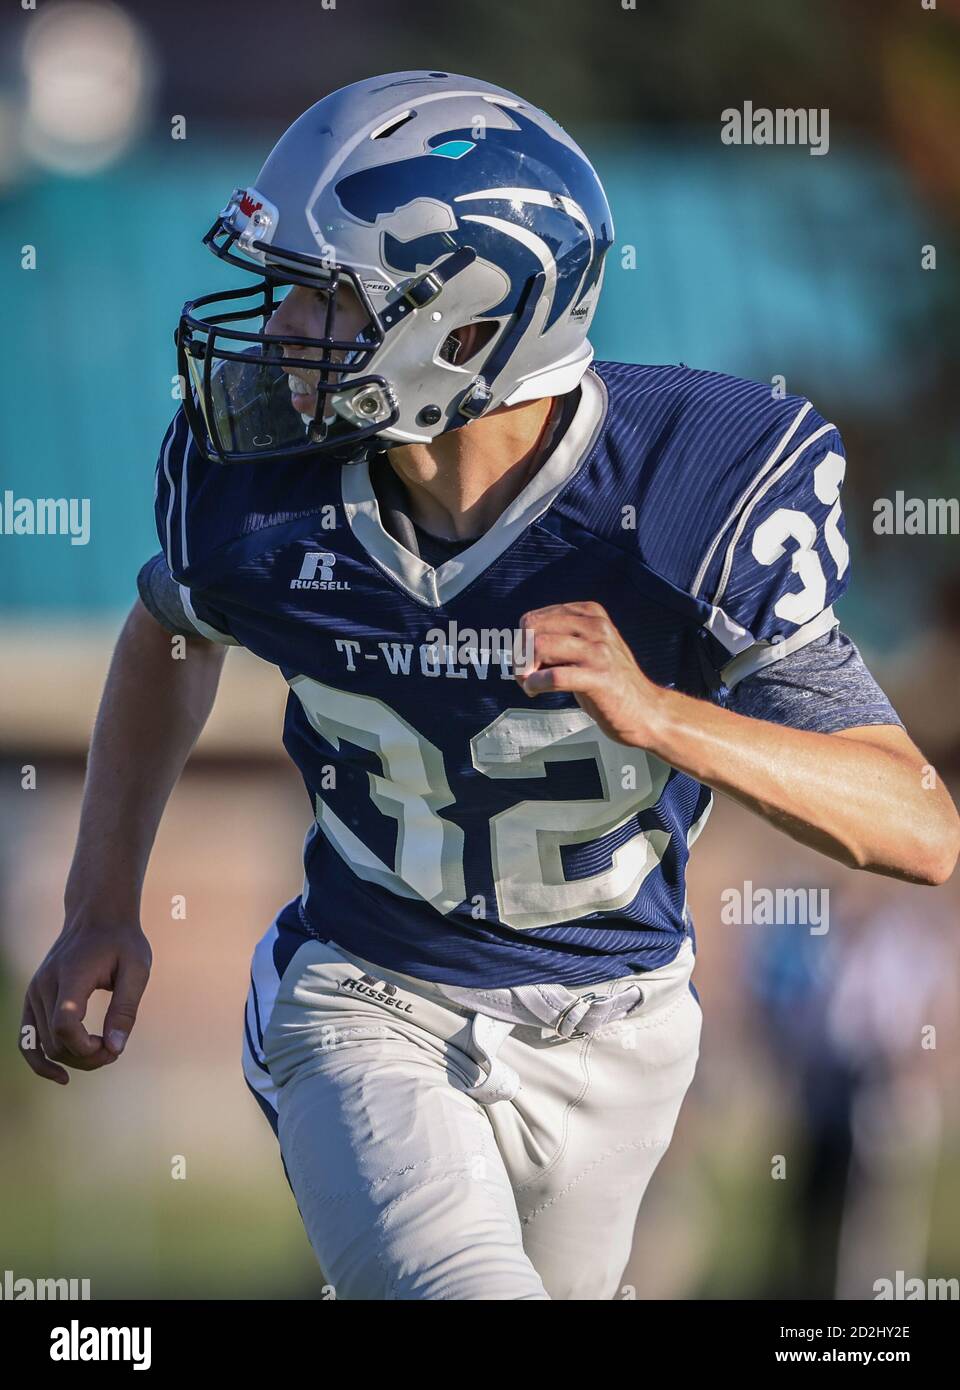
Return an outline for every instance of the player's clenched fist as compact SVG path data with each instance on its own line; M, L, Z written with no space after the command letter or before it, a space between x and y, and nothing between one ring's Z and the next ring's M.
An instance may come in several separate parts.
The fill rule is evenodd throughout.
M25 997L19 1044L26 1061L37 1074L65 1085L69 1078L65 1068L92 1071L112 1063L120 1055L136 1019L138 1005L148 980L152 961L150 945L138 925L125 924L116 927L100 926L66 927L33 977ZM97 990L113 991L104 1022L102 1036L89 1033L83 1024L90 996Z
M517 672L517 680L526 694L532 696L563 690L575 694L579 704L611 739L633 746L649 746L651 731L664 691L645 677L603 606L589 601L555 605L527 612L521 620L528 654L533 633L532 656Z

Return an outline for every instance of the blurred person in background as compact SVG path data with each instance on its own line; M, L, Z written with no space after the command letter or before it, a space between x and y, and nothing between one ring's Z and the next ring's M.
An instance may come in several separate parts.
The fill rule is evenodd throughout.
M841 1299L871 1299L878 1295L878 1281L924 1278L929 1272L928 1249L931 1213L943 1128L944 1090L958 1081L955 1057L958 992L955 914L937 900L924 908L884 895L878 883L848 885L840 901L841 941L836 971L832 978L826 1021L831 1044L858 1078L851 1114L852 1149L841 1221L834 1296Z
M778 1298L832 1298L836 1279L837 1247L851 1161L853 1109L860 1078L859 1068L834 1039L827 1025L843 930L833 913L834 927L827 936L813 936L803 924L779 923L764 927L758 944L743 958L747 985L759 1009L764 1041L791 1106L781 1115L792 1131L792 1143L776 1139L777 1150L785 1156L783 1229L771 1248L771 1258L763 1284L764 1296Z
M789 1142L777 1139L785 1154L783 1224L762 1283L764 1297L864 1299L876 1297L876 1282L904 1270L907 1277L922 1277L927 1271L926 1244L940 1138L943 1090L948 1081L950 1045L956 1037L957 961L951 910L937 902L913 912L904 897L869 878L832 882L831 930L814 936L801 924L778 923L766 927L743 963L747 986L760 1008L766 1046L791 1105L782 1116L792 1134Z

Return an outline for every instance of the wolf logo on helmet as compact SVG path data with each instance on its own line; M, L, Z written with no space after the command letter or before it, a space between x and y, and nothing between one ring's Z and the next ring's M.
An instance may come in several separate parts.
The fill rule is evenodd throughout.
M454 75L416 72L353 84L321 100L290 127L266 160L254 185L237 191L204 240L220 258L260 277L253 287L203 297L185 304L177 334L181 376L194 384L184 404L197 444L208 458L227 462L309 456L379 444L423 442L505 404L563 394L575 388L593 357L587 335L613 234L612 219L601 184L587 157L555 121L502 88ZM274 309L278 286L304 284L329 290L330 313L323 337L286 340L262 331ZM287 377L279 365L288 347L317 379L316 414L302 418L291 408ZM337 294L347 284L368 317L360 333L337 337ZM490 330L467 361L455 361L443 349L452 331L482 323ZM250 319L262 318L261 331L251 331Z
M593 169L577 154L516 110L509 112L510 129L485 128L482 139L472 142L470 129L446 131L430 138L426 154L361 170L338 181L334 189L345 211L383 232L382 255L385 265L410 276L423 266L435 264L453 245L473 245L479 257L505 269L512 249L499 243L503 235L511 239L515 262L508 292L487 311L492 315L512 311L525 280L542 269L549 277L553 290L544 328L549 328L566 308L579 305L598 281L610 239L609 214ZM431 157L444 147L462 144L475 151L469 166L440 164ZM535 180L535 186L511 187L506 181L522 159ZM450 212L445 228L429 227L429 209L420 206L425 201ZM411 225L410 212L419 213L419 232L411 237L402 233ZM406 227L399 233L393 232L390 220L403 210ZM417 190L415 203L410 204L410 188Z

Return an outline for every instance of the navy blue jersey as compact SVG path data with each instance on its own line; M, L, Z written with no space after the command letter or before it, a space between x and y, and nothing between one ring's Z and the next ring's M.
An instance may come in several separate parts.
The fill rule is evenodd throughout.
M527 698L514 679L508 636L528 609L588 599L603 604L650 680L721 704L735 682L828 631L848 576L839 497L845 459L839 435L806 400L773 396L768 385L683 368L599 364L583 380L576 412L546 462L485 536L433 569L386 529L367 463L303 462L225 467L203 461L180 413L169 430L158 464L157 521L161 543L192 620L206 636L241 644L279 668L290 687L283 742L302 774L316 816L305 847L305 887L297 908L302 927L388 969L459 986L504 986L546 980L581 985L666 964L691 930L684 889L687 855L710 810L710 790L645 751L613 742L565 692Z

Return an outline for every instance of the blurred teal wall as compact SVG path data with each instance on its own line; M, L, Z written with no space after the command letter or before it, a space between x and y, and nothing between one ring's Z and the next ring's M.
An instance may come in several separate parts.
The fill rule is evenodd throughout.
M919 247L932 236L928 215L898 171L867 150L816 157L797 151L736 151L731 159L718 159L716 140L693 137L641 145L611 139L601 144L595 162L609 191L615 219L617 247L610 253L604 294L593 334L599 355L630 361L685 361L688 365L768 380L776 373L786 374L788 390L829 398L820 404L825 413L840 407L891 416L930 381L939 349L929 328L936 304L935 276L922 272ZM624 244L636 246L637 270L621 270Z
M138 565L157 548L152 519L153 471L157 448L174 409L172 333L184 298L244 280L201 248L200 238L236 184L254 179L264 145L216 141L144 148L102 176L84 179L40 178L7 190L0 207L5 252L0 280L8 357L0 382L0 495L90 497L92 538L85 548L60 537L0 537L0 610L6 617L107 613L131 602ZM897 173L872 155L811 157L804 151L740 151L720 160L714 135L628 143L611 131L584 140L609 190L617 230L593 337L598 356L637 361L675 361L765 379L783 372L789 390L811 395L825 415L864 412L875 418L901 410L935 368L933 279L919 269L919 246L932 235L917 224L917 211ZM20 270L20 247L37 246L37 270ZM636 269L625 268L629 247L635 248Z

